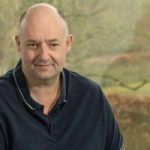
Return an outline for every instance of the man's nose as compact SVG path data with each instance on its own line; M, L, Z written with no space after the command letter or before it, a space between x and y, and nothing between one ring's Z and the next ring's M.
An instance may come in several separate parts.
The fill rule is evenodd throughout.
M49 59L50 55L50 50L47 44L43 43L44 44L41 44L39 56L41 59L45 60Z

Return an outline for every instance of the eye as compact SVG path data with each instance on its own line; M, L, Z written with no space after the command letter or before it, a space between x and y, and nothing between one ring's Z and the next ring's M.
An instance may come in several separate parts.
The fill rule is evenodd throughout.
M51 43L50 46L52 47L56 47L60 45L57 43Z
M28 43L27 46L28 48L33 50L37 49L38 45L37 43Z
M56 51L59 47L60 44L58 43L50 43L49 46L51 50Z

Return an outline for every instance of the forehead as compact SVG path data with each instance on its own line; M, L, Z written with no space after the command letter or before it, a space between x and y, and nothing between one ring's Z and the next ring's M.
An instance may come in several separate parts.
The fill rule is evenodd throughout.
M57 35L61 36L59 35L64 34L64 29L59 23L52 21L51 21L40 19L36 20L34 20L30 21L24 25L24 28L23 26L22 30L25 35L31 36L35 35L34 36L38 35L36 36L40 35L38 36L43 35Z

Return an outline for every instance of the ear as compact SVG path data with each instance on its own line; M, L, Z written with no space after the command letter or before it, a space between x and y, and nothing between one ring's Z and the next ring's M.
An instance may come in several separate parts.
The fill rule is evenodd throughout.
M18 35L15 36L16 46L19 53L20 51L20 36Z
M66 42L67 50L67 54L71 49L71 48L73 41L73 36L74 35L71 34L67 35Z

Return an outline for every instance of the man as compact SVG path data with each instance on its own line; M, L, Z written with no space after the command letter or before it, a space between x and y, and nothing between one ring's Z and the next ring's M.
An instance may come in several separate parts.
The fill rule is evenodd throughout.
M21 59L15 68L8 72L0 78L0 150L123 150L123 140L116 121L106 98L100 88L98 84L74 72L72 72L64 68L65 59L67 54L70 50L73 36L68 33L67 23L53 6L43 3L38 3L40 4L33 5L22 14L20 20L20 28L19 33L16 37L16 45L21 57Z

